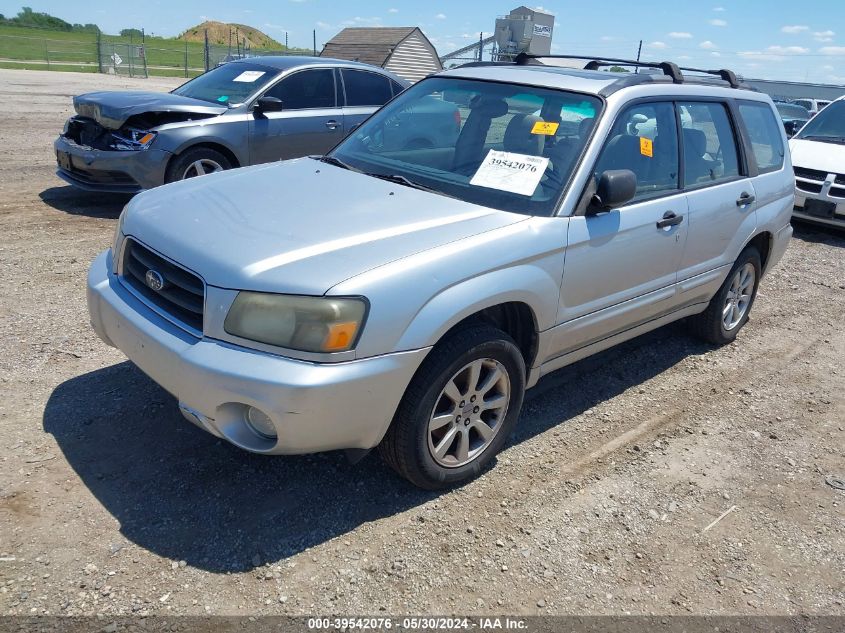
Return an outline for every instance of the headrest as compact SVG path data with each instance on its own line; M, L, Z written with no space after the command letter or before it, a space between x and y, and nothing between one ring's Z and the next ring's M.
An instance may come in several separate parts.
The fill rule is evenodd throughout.
M706 152L707 141L705 133L701 130L693 128L683 128L683 134L684 138L685 150L693 155L703 157Z
M536 134L532 133L532 129L537 122L544 120L540 116L525 114L518 114L513 116L509 122L504 135L503 144L505 151L513 152L531 155L542 155L545 142L545 136L541 134Z
M505 115L508 111L508 105L504 100L485 97L477 95L469 102L469 107L472 113L477 113L481 116L489 118L496 118Z

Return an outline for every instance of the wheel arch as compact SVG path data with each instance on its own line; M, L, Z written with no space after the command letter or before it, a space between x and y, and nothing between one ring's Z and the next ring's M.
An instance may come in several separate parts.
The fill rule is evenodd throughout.
M761 262L761 269L763 273L767 272L767 266L774 241L774 235L768 231L762 231L749 239L743 247L743 250L750 246L754 246L760 254Z
M531 368L537 359L540 332L550 327L556 314L559 298L559 285L542 269L526 265L498 271L470 279L449 288L434 297L421 308L400 339L397 349L412 349L435 345L445 337L468 324L481 322L494 325L512 337L521 350L527 369Z

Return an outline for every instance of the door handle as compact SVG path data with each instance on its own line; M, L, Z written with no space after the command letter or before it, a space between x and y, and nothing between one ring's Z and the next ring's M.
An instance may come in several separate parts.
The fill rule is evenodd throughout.
M339 126L339 122L335 120L330 120L325 123L325 125L330 129L335 129Z
M744 191L736 201L737 206L741 207L752 203L756 200L756 196L748 193Z
M661 229L664 228L681 224L683 220L684 216L675 214L673 211L668 211L663 214L663 219L656 223L657 228Z

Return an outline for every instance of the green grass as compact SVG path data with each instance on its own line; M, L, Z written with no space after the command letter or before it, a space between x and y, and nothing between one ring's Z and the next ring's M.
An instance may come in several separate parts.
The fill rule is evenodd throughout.
M90 71L89 64L97 68L97 36L91 33L52 31L41 29L0 25L0 66L10 68L28 68L47 69L47 60L50 60L49 70L69 70ZM193 77L200 73L204 66L204 44L200 42L187 42L173 38L147 37L144 42L149 75L185 77L186 51L188 76ZM114 51L124 60L118 71L120 75L129 74L130 43L134 46L140 46L139 40L119 36L101 35L100 51L103 65L108 66L111 62L110 57ZM143 59L132 57L133 74L143 74ZM216 55L226 55L228 47L212 47L212 62ZM17 64L9 60L45 63Z

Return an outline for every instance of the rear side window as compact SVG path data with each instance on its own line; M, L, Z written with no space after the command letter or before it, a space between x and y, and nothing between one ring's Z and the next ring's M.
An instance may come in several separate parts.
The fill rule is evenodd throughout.
M379 106L384 104L393 97L389 78L371 72L343 69L342 72L346 95L346 106Z
M721 103L688 102L678 104L681 112L682 136L684 159L684 187L695 187L733 179L739 176L739 165L736 138L725 105Z
M672 103L645 103L628 107L616 120L596 165L595 176L598 180L604 171L626 169L633 171L637 179L636 201L678 190L679 152L675 111Z
M297 72L285 78L269 90L266 95L281 99L285 110L293 110L323 108L336 108L335 83L333 69L314 69Z
M739 105L739 111L744 123L751 141L753 154L761 174L779 170L783 166L784 158L784 147L782 137L783 131L771 108L767 104L746 102Z

